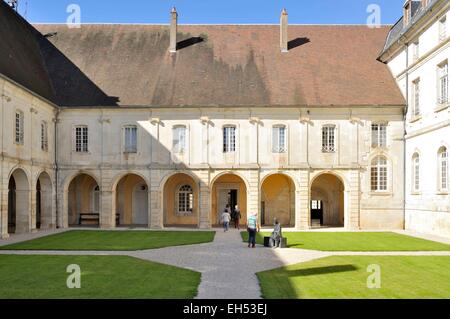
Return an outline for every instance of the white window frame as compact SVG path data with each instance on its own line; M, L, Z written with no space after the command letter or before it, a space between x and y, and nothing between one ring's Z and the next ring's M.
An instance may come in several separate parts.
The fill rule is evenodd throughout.
M442 192L448 192L449 190L449 153L448 148L444 147L441 147L438 152L438 174L439 190Z
M412 193L419 193L421 188L420 171L420 156L417 152L413 154L412 159L412 171L411 169L412 177Z
M187 149L187 127L183 125L178 125L173 127L172 132L173 137L172 140L173 148L173 152L177 154L182 154L186 153Z
M325 153L335 153L336 151L336 125L327 124L322 126L322 152Z
M420 82L421 84L420 78L418 78L412 82L412 116L413 118L420 117L421 115L420 86Z
M372 192L381 193L385 193L389 191L389 167L387 158L383 155L379 155L373 159L371 163L370 188Z
M184 216L188 215L192 215L194 211L194 193L193 188L191 185L185 184L178 187L176 196L177 200L177 205L176 214Z
M15 144L20 145L24 145L24 113L20 110L16 110L15 115Z
M87 125L76 125L74 129L74 140L75 146L74 144L74 149L76 153L88 153L89 151L89 130Z
M439 20L439 42L442 42L446 40L447 36L447 18L448 17L444 16Z
M372 143L372 147L375 148L383 148L387 147L387 126L389 126L385 123L372 123L371 129Z
M42 121L41 124L41 150L47 152L48 150L48 125L46 121Z
M272 126L272 152L275 153L286 153L287 151L287 129L286 125L279 124Z
M124 149L124 153L129 154L137 153L138 147L138 129L136 125L125 125L123 128ZM134 130L134 134L133 136L133 132Z
M445 61L438 65L437 70L437 99L438 99L437 103L443 105L441 104L445 104L449 102L449 87L448 66L448 60Z
M237 130L236 126L232 125L226 125L224 126L223 127L223 153L232 153L236 152L236 136Z

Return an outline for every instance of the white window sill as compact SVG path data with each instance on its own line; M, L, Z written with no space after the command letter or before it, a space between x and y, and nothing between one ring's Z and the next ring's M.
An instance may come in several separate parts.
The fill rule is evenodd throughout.
M87 151L88 152L81 152L83 151L77 152L79 151L73 151L72 154L81 155L86 155L84 156L91 155L91 152Z
M411 195L416 196L422 195L423 194L419 191L415 191L411 193Z
M418 116L413 116L409 121L409 123L413 123L418 121L422 119L422 116L420 115L416 115Z
M441 195L446 196L444 195L449 195L449 191L447 190L443 191L439 191L435 194L437 195Z
M434 112L437 113L442 111L450 107L450 102L449 102L442 104L438 104L435 109Z
M392 192L386 191L371 191L370 194L372 196L391 196L393 195Z

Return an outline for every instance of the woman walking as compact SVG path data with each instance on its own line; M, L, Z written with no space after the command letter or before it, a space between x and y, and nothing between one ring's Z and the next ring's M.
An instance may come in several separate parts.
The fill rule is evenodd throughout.
M260 227L258 222L257 213L251 213L247 220L247 224L249 236L248 247L251 248L249 247L255 248L256 244L256 233L260 231Z

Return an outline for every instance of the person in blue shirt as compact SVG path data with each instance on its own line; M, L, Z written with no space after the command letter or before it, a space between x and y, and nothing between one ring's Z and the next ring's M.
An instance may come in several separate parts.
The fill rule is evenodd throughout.
M251 213L247 220L247 228L249 235L248 247L251 248L249 247L255 248L256 246L256 233L260 231L260 227L258 221L258 217L257 213L253 212L255 213Z

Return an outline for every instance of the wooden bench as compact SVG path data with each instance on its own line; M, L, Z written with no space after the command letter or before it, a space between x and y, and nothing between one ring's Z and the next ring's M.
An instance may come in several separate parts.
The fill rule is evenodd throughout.
M81 213L79 219L79 225L82 225L84 221L95 221L97 225L100 225L100 214L96 213ZM116 214L116 225L117 227L120 223L120 215L118 214Z

